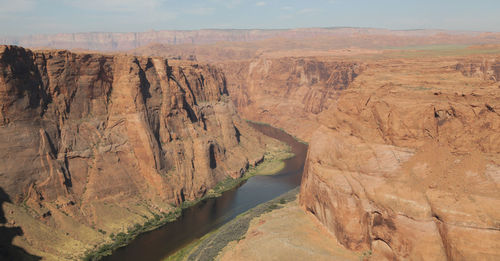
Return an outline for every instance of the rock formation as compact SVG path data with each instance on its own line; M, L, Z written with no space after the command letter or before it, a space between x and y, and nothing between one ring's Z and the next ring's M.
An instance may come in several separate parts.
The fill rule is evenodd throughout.
M266 122L285 129L289 132L303 139L308 140L313 131L318 127L317 115L325 110L334 103L339 93L347 88L363 69L363 65L358 62L344 62L327 58L297 58L286 57L282 58L261 58L249 61L222 63L222 67L228 78L228 89L235 104L240 114L249 119Z
M495 206L500 205L500 114L500 90L498 86L498 58L493 55L462 56L458 50L457 55L437 56L438 52L389 52L368 57L275 57L263 56L248 61L226 62L220 63L228 79L228 90L241 115L247 118L272 124L310 142L309 152L301 188L300 201L305 210L313 214L331 232L344 247L364 254L376 260L498 260L500 256L500 210Z
M374 260L496 260L500 258L500 210L495 206L500 205L500 114L500 90L498 86L498 58L493 55L467 57L458 55L438 58L434 55L415 57L410 53L397 53L366 59L343 57L333 58L261 58L246 62L223 63L228 79L228 88L240 113L247 118L268 122L310 142L308 156L300 193L301 205L329 229L346 248L364 253Z
M276 142L260 135L240 119L227 95L225 75L212 66L183 62L171 62L164 59L121 55L81 54L56 50L35 52L14 46L0 46L0 185L13 202L4 204L6 219L10 225L21 226L25 235L13 242L39 256L76 259L84 249L97 245L109 238L109 234L124 231L130 226L171 210L183 201L196 199L227 177L239 177L249 167L262 159L266 143Z
M470 77L478 77L488 81L488 80L496 82L500 82L500 61L495 58L491 59L475 59L471 61L470 59L465 59L464 61L457 63L456 68L459 71L464 75Z
M350 85L348 90L339 95L338 100L318 117L321 125L312 136L305 170L301 187L301 203L306 210L314 214L337 238L347 248L360 251L371 251L373 260L498 260L500 256L500 192L499 188L500 178L500 90L494 82L480 78L466 78L456 71L456 58L389 60L368 64L366 70ZM486 76L495 69L480 69ZM471 74L469 69L464 74Z
M219 181L229 176L238 177L250 165L261 159L267 139L258 137L236 114L228 94L244 118L271 123L310 143L300 195L300 205L316 217L344 247L378 260L500 260L500 164L500 98L498 57L494 55L469 55L473 49L452 50L439 57L435 51L381 51L369 56L287 57L252 50L242 54L232 49L240 61L218 60L228 49L207 58L217 60L225 75L215 67L188 62L167 62L163 59L118 55L77 54L65 51L31 51L14 47L2 47L0 63L0 172L0 183L12 202L4 202L5 224L22 228L26 234L15 245L35 250L32 254L74 257L72 249L83 249L104 241L102 233L123 231L129 225L142 222L157 213L168 212L175 204L199 197ZM446 34L423 31L407 33L416 39L440 43L458 40ZM406 43L407 32L391 32L385 42ZM192 53L174 48L177 53L161 53L166 55L186 57L206 52L203 48ZM474 33L463 41L491 38L495 41L495 34ZM358 37L362 47L364 42L373 31L366 29ZM341 34L353 34L353 28L336 31ZM300 38L301 31L283 31ZM262 40L257 32L247 40ZM39 244L46 238L55 244Z

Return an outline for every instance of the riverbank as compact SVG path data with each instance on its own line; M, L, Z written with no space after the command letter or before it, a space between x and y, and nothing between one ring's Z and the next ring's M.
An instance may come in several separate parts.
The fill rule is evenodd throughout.
M112 254L114 250L123 247L127 245L138 236L142 234L159 228L178 219L182 213L183 210L193 206L204 200L221 196L226 191L233 189L245 181L254 176L261 175L270 175L280 172L285 166L284 161L294 156L289 145L280 141L279 145L273 146L269 145L267 151L264 155L263 160L255 166L250 166L240 178L233 179L229 177L219 183L212 189L208 190L204 196L194 201L186 201L172 211L163 215L156 215L151 219L142 224L136 224L128 229L127 233L123 232L110 235L110 242L107 243L94 250L88 251L83 258L83 260L99 260Z
M260 175L272 175L277 173L282 170L285 166L284 160L292 158L296 155L290 151L292 150L289 145L283 143L278 147L270 147L268 151L265 154L262 162L255 166L250 166L244 174L244 175L239 178L234 179L229 177L223 181L218 183L214 188L209 190L205 196L195 201L186 202L187 206L191 206L205 199L216 197L220 196L223 192L233 189L245 181L255 176Z
M310 215L304 212L298 203L298 187L268 202L262 204L240 215L228 223L187 246L163 261L208 260L264 260L268 259L281 260L358 260L366 258L368 253L355 252L343 248L332 234L327 231Z
M288 202L295 200L299 190L298 188L297 188L289 192L272 200L262 204L242 214L218 229L207 234L198 240L190 244L164 260L164 261L185 260L195 260L203 254L203 259L212 260L217 256L219 252L231 242L241 240L247 231L251 220L263 214L282 207Z

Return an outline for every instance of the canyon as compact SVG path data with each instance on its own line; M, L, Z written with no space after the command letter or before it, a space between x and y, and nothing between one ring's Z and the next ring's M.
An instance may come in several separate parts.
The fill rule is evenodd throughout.
M221 67L225 73L228 80L228 89L235 105L242 116L248 119L265 122L284 129L305 141L309 141L314 130L318 128L320 123L318 115L336 102L340 93L349 86L363 69L363 65L355 61L340 61L334 58L322 57L284 57L282 58L261 58L244 62L232 62L222 63Z
M15 238L14 243L35 255L53 259L74 259L82 255L85 250L109 241L109 235L127 231L130 227L167 214L183 202L200 198L219 182L228 178L238 178L250 167L262 161L268 146L279 145L277 141L259 134L238 116L227 95L226 82L223 72L212 66L122 55L80 54L57 50L33 51L13 46L2 46L0 50L0 135L1 139L0 160L0 184L7 200L2 200L6 224L12 227L21 227L24 236Z
M349 260L498 260L500 256L500 69L500 48L496 33L444 32L427 30L402 32L371 29L337 28L333 29L248 31L178 32L175 41L153 39L110 46L107 40L82 44L54 42L58 47L97 49L104 51L127 50L127 54L110 52L101 54L90 51L30 50L6 45L0 50L1 157L0 184L6 195L2 200L6 227L21 227L25 234L15 238L14 244L44 258L77 258L85 250L107 242L109 234L123 232L129 227L168 212L184 202L201 198L221 180L241 177L249 168L261 162L270 148L282 146L275 140L259 133L240 118L263 122L282 129L309 145L298 199L288 200L279 208L249 219L246 235L227 244L217 259L234 260L299 257L328 261L328 255ZM40 243L50 237L54 245Z
M497 55L452 56L438 57L425 54L401 58L401 54L388 53L360 59L353 57L337 57L329 64L324 57L257 59L239 66L229 62L226 69L230 84L228 88L239 111L246 118L263 120L286 130L309 143L309 149L300 192L300 205L319 220L345 248L355 251L369 253L374 260L495 260L499 258L500 226L500 211L496 206L500 205L499 177L500 171L500 117L498 113L500 102L500 87L498 83L499 59Z
M498 185L500 169L499 142L500 115L496 113L500 100L500 91L496 82L467 79L454 70L453 62L431 59L424 62L425 66L411 62L399 63L392 61L388 69L375 68L370 73L376 78L359 76L359 85L352 86L351 92L341 95L335 108L324 112L321 119L325 124L316 131L311 140L309 155L301 192L301 204L327 226L348 249L371 250L375 256L389 259L440 260L494 260L499 258L498 245L500 238L499 211L496 207L500 202Z

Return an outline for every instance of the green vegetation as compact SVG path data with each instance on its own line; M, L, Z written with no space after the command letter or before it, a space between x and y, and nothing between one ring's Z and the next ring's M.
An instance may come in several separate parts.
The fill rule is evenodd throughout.
M259 164L255 166L250 166L247 170L244 175L239 178L235 179L228 177L224 180L220 182L212 189L208 191L204 197L196 201L187 203L193 205L202 200L207 198L211 198L220 196L224 192L230 190L236 187L243 182L254 176L259 175L270 175L275 174L281 170L285 167L284 160L289 159L295 155L289 151L292 149L288 146L283 150L278 150L267 152L264 156L264 161Z
M272 211L273 210L280 208L281 207L277 204L272 204L268 205L268 210Z
M266 152L264 156L264 161L259 164L255 166L250 166L244 174L244 175L239 178L234 179L230 177L228 177L224 180L218 183L214 188L209 190L204 196L198 199L191 201L186 201L182 202L180 208L183 209L190 207L206 199L213 198L221 196L223 192L233 189L245 181L256 175L270 175L275 174L284 168L285 165L283 161L290 158L294 156L294 154L290 152L290 147L288 146L283 150L278 150L270 152Z
M241 214L223 226L209 233L197 240L189 244L164 260L165 261L198 260L201 256L203 260L211 260L215 259L221 250L228 244L233 241L238 241L244 239L252 220L261 215L283 207L283 205L296 199L299 189L296 188L268 202L262 204Z
M366 260L366 259L371 257L372 253L372 251L370 250L363 252L361 256L360 255L360 260Z
M136 237L140 234L149 231L153 230L177 219L180 216L182 208L178 207L173 211L168 213L164 213L161 215L155 214L154 218L150 219L143 224L136 224L132 227L128 228L127 233L121 232L115 235L111 232L110 237L114 242L102 245L96 250L92 251L88 251L82 259L88 261L98 260L105 256L112 254L113 250L117 249L126 245L132 241Z
M433 89L431 87L419 86L402 86L405 88L410 90L421 91L429 90Z
M484 47L464 45L453 45L432 45L410 46L401 47L393 48L387 48L387 50L401 51L399 52L390 53L390 55L395 57L406 58L428 56L445 56L466 55L489 54L495 54L499 52L500 48L497 46L484 46ZM388 54L382 54L384 56Z
M206 234L202 237L192 242L181 249L172 255L163 260L166 261L172 261L181 260L194 250L194 249L198 247L201 242L202 242L213 235L213 234L217 233L218 229L215 230Z
M154 218L150 219L143 224L136 224L132 227L128 229L127 233L121 232L115 235L111 233L110 238L112 242L102 245L98 249L87 252L82 260L100 260L103 256L111 255L114 250L127 245L135 238L142 233L156 229L168 223L176 220L180 215L183 209L188 208L206 199L220 196L224 192L233 189L243 182L256 175L268 175L277 173L286 166L283 161L294 156L290 151L290 147L286 146L266 153L262 162L255 166L250 166L242 177L234 179L229 177L217 184L214 188L210 190L201 198L191 201L184 201L181 205L176 207L174 211L160 215L153 213ZM274 205L271 210L279 207L278 205Z
M464 49L468 47L468 45L460 44L432 44L428 45L411 45L400 47L390 47L386 49L403 50L433 50L437 51L442 50L449 50Z
M434 57L453 56L485 55L492 54L498 54L500 51L500 46L496 45L467 45L455 44L457 45L449 44L437 44L435 45L412 45L400 47L384 46L377 48L382 51L381 53L371 54L359 54L357 57L366 61L370 60L410 58Z

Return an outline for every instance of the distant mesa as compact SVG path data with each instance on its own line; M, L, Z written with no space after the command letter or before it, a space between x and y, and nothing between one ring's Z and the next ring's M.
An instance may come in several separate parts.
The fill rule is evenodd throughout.
M500 43L500 33L469 32L438 30L396 30L365 28L334 27L330 28L310 28L271 30L257 29L244 29L240 30L232 29L219 30L215 29L193 30L171 30L123 33L103 32L75 33L69 33L45 35L45 34L14 37L6 37L0 38L0 44L10 44L33 48L78 49L109 51L119 51L130 50L155 43L174 45L185 44L212 44L220 42L252 42L278 38L291 40L310 39L318 40L318 38L333 37L329 42L332 46L350 47L353 42L355 46L364 47L380 47L379 44L392 46L428 44L452 43L457 44L471 44L480 42L487 43Z

